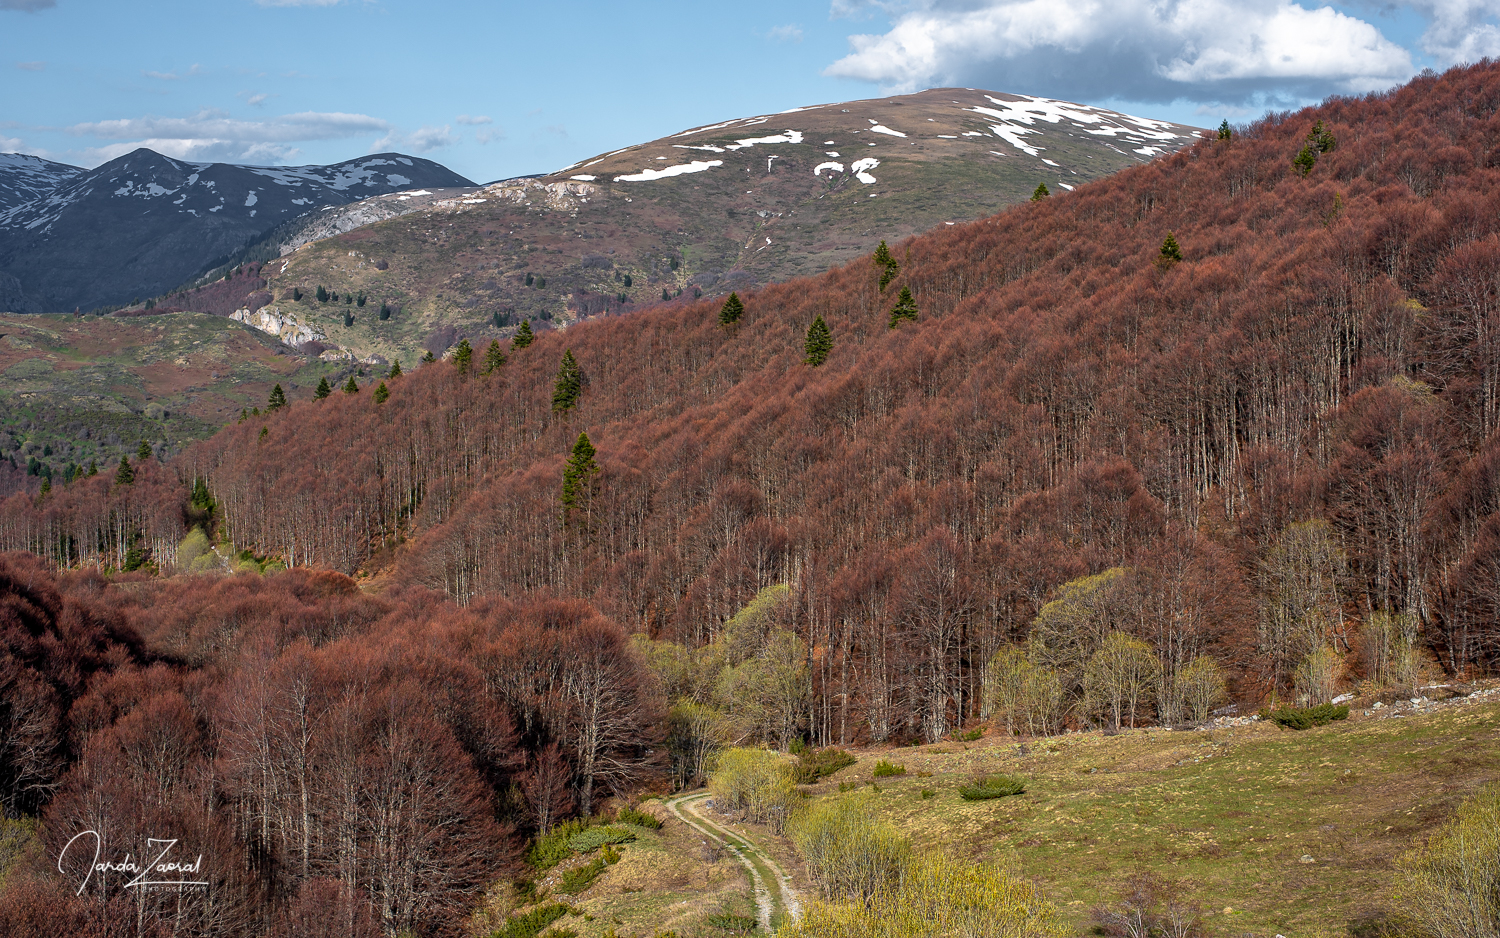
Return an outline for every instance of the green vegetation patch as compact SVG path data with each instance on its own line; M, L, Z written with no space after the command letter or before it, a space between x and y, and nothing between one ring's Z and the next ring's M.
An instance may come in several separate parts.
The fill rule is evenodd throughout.
M505 925L491 934L491 938L536 938L544 929L569 912L568 906L558 903L550 903L532 909L508 920Z
M796 772L796 779L799 784L813 784L857 762L854 756L841 749L831 747L818 750L805 750L800 754Z
M1025 782L1013 776L996 774L981 777L972 784L961 786L959 790L960 796L967 801L987 800L1023 794L1026 790Z
M571 837L567 842L570 849L577 854L586 854L605 846L633 842L637 839L637 833L627 826L620 824L608 824L589 828Z
M1286 707L1266 711L1262 714L1263 718L1290 729L1301 731L1347 719L1351 709L1346 705L1323 704L1309 708L1300 708Z
M634 807L625 807L620 809L616 816L616 822L644 828L650 830L659 830L662 826L662 821L655 817Z
M893 763L884 759L877 761L872 774L876 778L881 778L903 776L908 772L904 764Z

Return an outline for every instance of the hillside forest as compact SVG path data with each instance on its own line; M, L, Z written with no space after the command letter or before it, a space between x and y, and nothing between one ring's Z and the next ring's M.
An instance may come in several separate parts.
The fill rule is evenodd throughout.
M1500 68L1492 62L1220 131L1177 153L977 222L916 236L824 274L709 303L675 304L481 348L264 408L164 463L149 455L0 503L1 797L17 856L37 874L5 879L0 921L46 920L66 934L173 934L258 935L317 921L322 934L455 935L486 884L511 873L529 836L643 786L692 786L721 747L933 741L976 727L1025 735L1201 720L1223 706L1326 702L1339 691L1493 672L1500 649ZM103 856L141 855L147 837L177 836L202 855L214 888L161 914L111 874L85 884L46 870L71 836L104 831Z

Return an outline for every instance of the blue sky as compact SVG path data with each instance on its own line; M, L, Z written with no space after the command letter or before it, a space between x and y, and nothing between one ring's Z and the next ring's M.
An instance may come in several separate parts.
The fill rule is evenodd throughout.
M1203 126L1342 94L1391 87L1425 67L1438 68L1500 52L1499 0L1428 0L1422 3L1349 2L1332 6L1265 0L763 0L759 4L677 2L631 5L574 0L524 4L425 0L0 0L0 147L90 167L142 144L179 158L262 163L324 163L388 149L429 156L480 182L561 167L588 156L709 122L812 104L950 84L1059 97Z

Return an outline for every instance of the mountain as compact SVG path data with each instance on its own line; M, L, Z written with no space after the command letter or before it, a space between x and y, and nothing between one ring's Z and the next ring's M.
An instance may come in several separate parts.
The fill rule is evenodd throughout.
M34 156L16 153L0 153L0 217L22 205L44 196L56 189L69 179L87 171L80 168L53 162Z
M1195 128L1044 98L962 89L936 89L916 94L817 106L723 121L589 158L552 174L498 183L372 224L302 233L282 244L287 256L263 272L281 316L293 316L360 357L373 353L409 361L425 347L440 353L461 334L482 341L507 334L523 319L561 324L662 302L664 289L670 297L717 294L819 272L869 252L877 243L975 219L1030 198L1042 182L1059 198L1083 183L1179 150L1199 137ZM318 284L344 296L363 292L378 301L353 321L311 300ZM360 204L394 216L389 197ZM395 313L384 321L374 314L382 304ZM299 304L289 299L295 287L308 298ZM308 236L336 235L308 245Z
M24 156L0 162L0 188L13 203L0 210L0 272L18 280L29 306L55 312L129 303L132 299L154 296L181 285L286 222L328 207L400 190L427 187L472 187L472 182L433 162L390 152L325 166L263 167L177 161L143 148L85 172Z

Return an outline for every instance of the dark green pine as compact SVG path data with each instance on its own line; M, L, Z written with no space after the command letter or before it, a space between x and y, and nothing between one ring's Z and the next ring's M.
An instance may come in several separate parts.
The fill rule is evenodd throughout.
M570 349L565 351L559 366L552 398L552 408L554 412L565 412L577 406L582 393L583 375Z
M827 359L833 346L831 333L823 318L819 314L808 328L805 343L805 362L814 367L822 365Z
M899 295L897 302L891 311L889 324L889 328L895 329L902 321L916 322L919 318L918 308L910 291L909 287L903 286Z
M745 309L743 304L736 291L731 293L721 308L719 319L720 326L728 326L737 323L743 316Z

